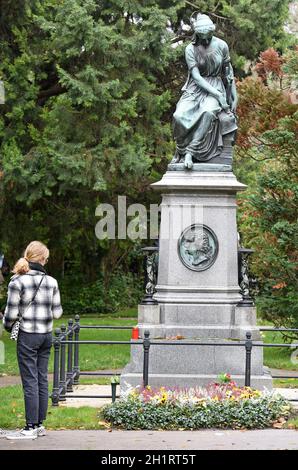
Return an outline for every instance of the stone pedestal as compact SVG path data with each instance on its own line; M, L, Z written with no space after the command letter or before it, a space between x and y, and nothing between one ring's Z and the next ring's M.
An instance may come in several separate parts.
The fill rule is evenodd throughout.
M161 181L151 186L162 191L159 261L159 272L155 298L160 303L162 323L171 328L171 335L175 335L175 326L179 335L183 329L184 335L188 337L218 337L225 338L229 337L235 305L241 300L238 283L237 244L236 205L236 192L245 189L245 186L238 182L233 174L221 172L216 173L180 171L182 172L167 172ZM180 260L178 243L181 233L193 224L201 224L211 229L217 238L218 244L218 253L214 263L209 268L202 271L195 271L185 266Z
M246 332L250 331L252 335L252 340L257 341L261 339L261 337L259 329L256 325L256 307L244 307L236 306L234 316L233 322L233 326L231 332L231 338L242 340L246 340Z
M138 326L142 331L147 329L154 325L158 325L159 326L161 322L160 317L160 308L159 304L155 304L147 305L142 304L138 305Z
M205 386L211 382L217 381L218 374L223 373L229 373L238 385L245 385L245 348L238 346L231 346L232 342L227 340L226 342L230 346L195 346L183 345L184 340L180 340L178 345L161 345L155 344L150 347L149 370L149 382L150 386L155 387L165 386L170 387L186 387ZM143 350L142 345L132 345L131 350L131 361L127 367L123 370L121 377L121 390L125 390L129 385L132 386L142 385L143 371ZM252 351L251 385L256 388L263 389L264 387L268 389L272 389L272 378L267 368L263 367L263 352L261 347L254 347Z
M237 307L241 299L238 282L238 245L236 215L236 196L238 191L244 190L246 186L238 182L233 173L225 170L214 172L208 171L210 165L202 166L203 171L168 171L159 182L151 186L162 193L158 280L154 297L159 305L159 314L145 315L147 319L151 318L155 321L144 321L144 312L139 309L139 326L142 337L145 329L149 330L151 338L172 338L176 336L207 341L233 341L245 339L245 331L252 331L253 340L261 340L256 323L256 316L254 307ZM244 383L244 348L237 347L171 346L153 345L150 351L149 383L157 386L166 385L185 386L202 385L214 380L219 373L228 372L240 383ZM125 369L121 379L122 388L127 383L134 385L140 384L142 375L142 347L132 346L132 361ZM259 387L272 387L272 380L263 367L263 348L258 347L253 351L252 366L252 384Z

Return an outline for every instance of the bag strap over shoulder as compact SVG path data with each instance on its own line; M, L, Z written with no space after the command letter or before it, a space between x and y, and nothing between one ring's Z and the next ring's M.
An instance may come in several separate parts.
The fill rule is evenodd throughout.
M45 276L45 274L43 274L40 281L38 286L30 303L31 304L34 300L40 287L43 280Z
M24 312L22 313L25 313L28 309L34 300L40 287L43 280L45 276L45 274L43 274L39 283L38 287L37 287L33 296L31 300L27 306ZM20 313L19 317L19 321L21 320L22 316Z

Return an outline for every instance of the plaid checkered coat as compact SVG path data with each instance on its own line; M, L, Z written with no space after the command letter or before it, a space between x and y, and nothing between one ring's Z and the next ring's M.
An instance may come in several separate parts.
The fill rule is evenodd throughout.
M3 319L4 328L9 331L16 320L17 320L20 312L22 317L20 330L30 333L47 333L52 331L53 325L53 318L57 319L62 315L63 311L61 306L60 295L57 281L52 277L37 270L30 269L28 273L21 275L13 275L8 286L8 294L7 303ZM45 275L34 300L28 308L27 308L31 301L40 282L43 275Z

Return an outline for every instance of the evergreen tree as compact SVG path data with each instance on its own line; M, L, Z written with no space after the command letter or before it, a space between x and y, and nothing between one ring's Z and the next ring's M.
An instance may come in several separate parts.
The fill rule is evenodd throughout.
M297 218L298 196L298 105L291 103L291 87L297 76L298 53L294 50L282 58L283 66L278 69L275 55L270 50L270 55L274 60L266 60L264 65L264 58L268 58L268 54L262 54L257 68L263 78L247 79L240 86L241 95L239 112L248 119L242 119L241 138L238 143L237 152L237 173L248 185L248 189L239 199L239 220L245 246L254 248L255 252L252 258L252 269L259 282L258 308L263 317L274 322L277 326L298 327L297 266L298 229ZM283 88L279 88L281 75L283 79Z
M247 60L251 61L255 61L259 53L270 47L276 47L283 50L294 40L290 36L285 33L284 26L289 14L289 5L291 0L194 0L185 1L186 8L181 11L181 15L184 21L187 21L189 15L195 10L208 14L217 25L217 34L228 42L232 55L234 66L239 75Z

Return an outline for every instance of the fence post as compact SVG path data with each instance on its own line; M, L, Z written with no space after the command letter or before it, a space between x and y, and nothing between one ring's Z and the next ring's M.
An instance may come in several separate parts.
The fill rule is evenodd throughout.
M116 393L117 383L111 382L111 386L112 398L112 403L114 403L116 399Z
M75 344L74 347L74 371L75 375L73 383L74 385L78 385L79 383L80 372L79 363L79 344ZM75 336L74 334L75 341L79 341L80 329L80 316L76 314L75 319L75 323L74 330Z
M66 345L65 343L61 343L60 354L60 378L59 389L61 389L61 391L59 399L60 401L64 401L66 400L65 396L66 392ZM65 335L66 331L66 327L63 323L63 325L61 325L61 337L62 341L65 341L66 339Z
M59 366L60 344L60 336L61 332L60 328L56 328L55 330L55 334L53 342L54 350L54 363L53 384L53 388L51 397L52 399L52 406L58 406L59 404Z
M68 337L67 335L68 340L67 345L68 343L68 350L67 379L67 392L72 392L73 390L73 346L71 342L73 338L73 320L69 318L68 325Z
M252 346L252 342L251 338L252 336L251 332L246 332L245 351L246 351L245 370L245 386L250 386L251 384L251 360Z
M149 383L149 359L150 341L150 337L149 339L150 334L148 330L147 329L144 333L143 346L143 387L147 387Z

